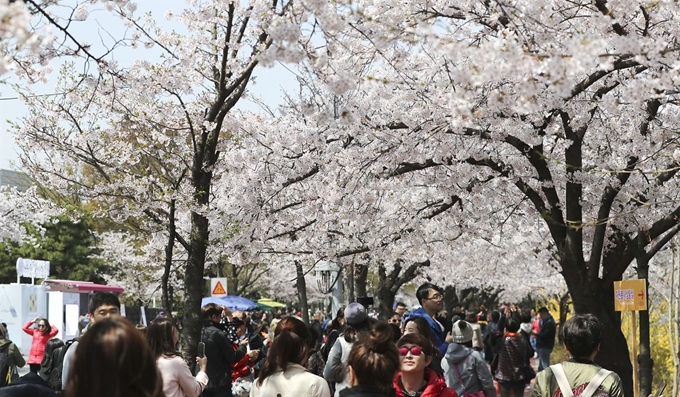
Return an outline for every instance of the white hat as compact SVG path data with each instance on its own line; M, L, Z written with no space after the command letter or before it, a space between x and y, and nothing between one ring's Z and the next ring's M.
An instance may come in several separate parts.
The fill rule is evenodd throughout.
M471 342L473 338L473 331L471 327L467 322L463 320L459 320L453 324L452 331L452 337L454 343L464 343Z

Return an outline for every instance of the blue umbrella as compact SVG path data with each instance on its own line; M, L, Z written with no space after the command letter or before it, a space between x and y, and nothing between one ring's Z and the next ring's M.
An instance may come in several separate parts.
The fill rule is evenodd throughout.
M256 303L243 297L229 295L221 298L206 297L202 299L202 307L209 303L214 303L220 305L225 306L232 310L251 310L257 307Z
M225 304L225 302L219 298L209 297L203 297L202 300L201 305L202 307L210 303L212 303L222 306L226 305Z

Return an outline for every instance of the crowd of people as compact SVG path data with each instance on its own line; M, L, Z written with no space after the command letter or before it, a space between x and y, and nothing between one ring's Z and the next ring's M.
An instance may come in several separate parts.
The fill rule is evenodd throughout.
M308 325L295 315L254 316L211 303L200 309L203 323L199 353L190 366L178 350L179 336L178 325L173 318L160 316L141 330L120 316L120 302L114 294L93 293L88 309L89 322L78 339L65 342L53 337L58 332L44 319L37 319L23 327L33 338L28 362L32 370L22 378L7 375L6 386L0 388L0 396L64 396L223 397L241 396L260 397L459 397L521 397L533 379L532 397L580 396L622 397L621 382L616 374L602 369L593 362L602 337L599 320L591 315L575 315L561 327L564 342L573 359L551 366L549 360L557 326L546 308L540 308L537 314L510 306L468 314L455 307L450 316L444 315L442 290L427 282L416 290L419 307L409 311L405 304L397 303L394 312L381 321L359 303L352 303L337 312L335 318L324 321L320 313L315 313ZM25 364L23 358L9 338L6 329L0 326L0 364L5 351L11 369ZM540 371L537 375L529 361L534 355L538 358Z

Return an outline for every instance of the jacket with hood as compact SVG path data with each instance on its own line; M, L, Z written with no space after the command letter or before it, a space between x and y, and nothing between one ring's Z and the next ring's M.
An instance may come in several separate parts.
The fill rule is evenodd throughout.
M421 394L418 396L423 397L458 397L458 395L454 389L448 387L442 376L429 368L426 368L425 373L425 377L428 382ZM394 388L396 392L396 397L407 397L402 390L401 385L401 372L399 372L395 378L394 383Z
M7 353L10 369L17 367L23 367L26 363L26 362L21 353L19 349L12 341L5 339L0 339L0 349L1 349L8 345L6 354Z
M496 391L492 376L485 361L478 352L473 349L468 348L452 342L449 346L445 356L442 362L442 367L444 371L444 379L449 387L455 390L458 395L462 396L464 392L473 393L480 391L484 391L486 397L496 397Z

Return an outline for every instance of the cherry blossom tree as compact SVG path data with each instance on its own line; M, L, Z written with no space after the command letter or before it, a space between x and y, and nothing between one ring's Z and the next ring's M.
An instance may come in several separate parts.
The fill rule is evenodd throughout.
M333 9L324 4L294 7L292 2L269 2L261 1L237 3L209 2L194 4L176 15L168 11L165 18L182 25L181 29L169 30L152 15L136 16L133 2L117 1L104 4L129 28L127 37L116 42L141 49L152 47L160 52L159 62L140 60L127 67L116 64L115 54L95 59L99 70L79 73L67 65L58 87L61 96L38 98L26 95L32 113L16 127L18 140L24 151L23 165L46 186L95 201L95 214L113 218L117 221L138 220L148 225L151 232L165 234L165 272L175 256L187 255L182 280L184 287L184 334L187 357L193 357L200 332L200 306L206 258L217 260L222 256L209 250L222 239L228 238L238 225L238 216L214 205L214 186L247 177L235 174L221 163L237 143L236 134L245 119L235 108L246 92L256 66L270 66L276 61L299 62L305 55L305 43L312 34L301 29L311 13L332 14ZM88 6L81 4L79 9L78 15L86 15Z
M42 224L46 223L52 217L57 216L63 212L63 210L55 206L49 201L44 199L37 193L38 189L36 187L32 187L25 191L20 191L15 188L4 186L0 186L0 240L8 240L18 243L29 242L30 238L24 226L26 224L30 224L38 230L42 230Z
M321 81L337 97L352 92L340 106L300 106L304 117L276 123L283 129L300 131L282 142L262 142L274 156L288 148L287 162L275 167L269 160L261 167L292 171L273 175L274 195L263 195L269 214L289 211L289 217L260 222L265 243L283 234L290 237L277 253L310 253L310 242L333 258L346 246L379 252L393 263L407 254L419 260L431 259L436 244L426 225L435 225L422 212L461 205L464 212L433 229L451 233L445 241L452 241L457 228L489 240L485 224L497 231L504 224L531 228L513 230L543 236L541 246L556 263L572 295L576 312L593 312L601 318L610 337L604 341L598 360L629 381L631 368L618 314L613 311L613 281L619 280L634 259L651 255L675 233L678 220L677 69L677 3L669 2L628 1L615 3L601 2L456 2L411 2L406 5L374 2L359 3L342 10L345 25L322 26L326 43L314 52ZM319 237L339 229L334 245L301 238L303 229ZM289 199L275 199L291 186ZM387 239L391 248L378 250ZM479 222L493 213L492 222Z
M602 1L576 3L537 1L526 3L500 1L480 3L413 2L396 7L386 3L360 4L347 15L353 29L337 32L332 39L346 43L349 35L374 51L353 52L373 67L365 79L349 78L353 72L343 50L330 48L334 72L327 77L330 88L338 92L359 88L364 92L345 108L346 119L353 125L348 135L355 140L372 140L363 157L365 167L387 179L416 175L435 191L457 193L473 189L464 201L497 208L513 206L527 218L540 220L548 232L550 248L571 293L576 311L597 313L611 337L604 341L598 360L629 380L631 371L619 317L613 310L613 281L618 280L642 249L668 240L679 220L677 173L678 168L677 123L677 24L670 22L677 17L678 5L673 2L624 1L615 4Z

